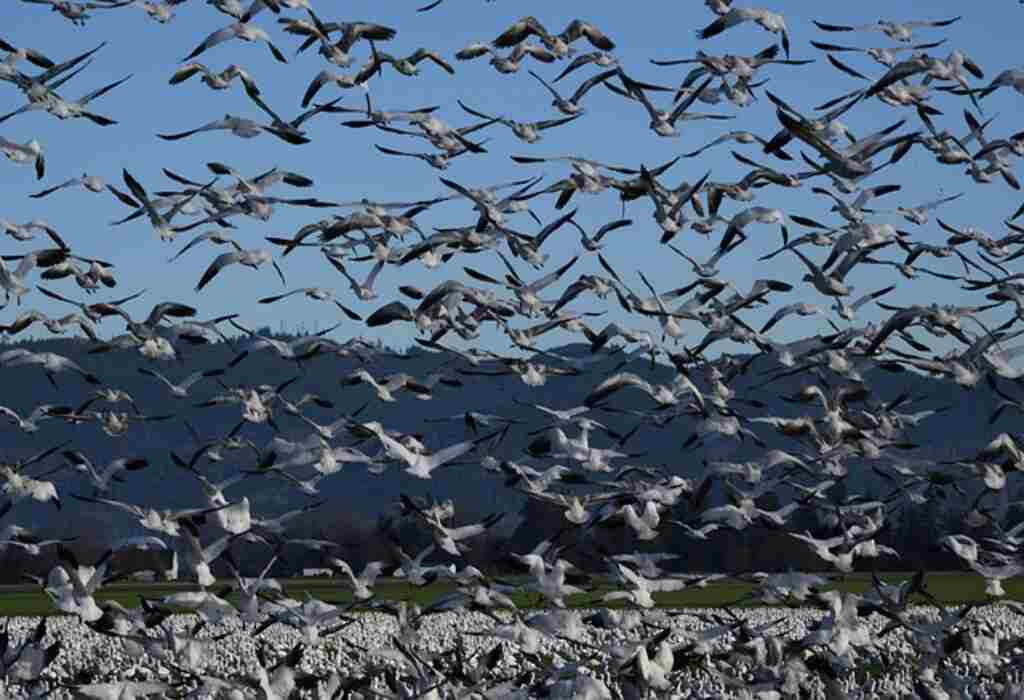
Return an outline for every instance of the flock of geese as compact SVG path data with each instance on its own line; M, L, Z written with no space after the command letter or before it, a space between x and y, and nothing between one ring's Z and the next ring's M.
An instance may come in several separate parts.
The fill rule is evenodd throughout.
M800 697L816 686L833 698L871 696L855 687L852 672L875 644L864 619L879 614L914 647L918 697L952 697L935 675L955 654L983 654L970 642L971 608L945 608L929 594L923 575L859 595L828 590L828 579L809 573L732 572L753 583L752 602L820 606L825 616L802 637L751 626L732 608L712 614L717 623L702 638L679 641L672 629L643 621L630 642L606 651L576 643L579 625L622 627L633 617L613 610L575 618L565 599L583 592L589 605L620 601L644 613L661 593L714 584L721 575L681 575L662 569L676 553L651 553L663 533L680 529L694 546L709 546L720 530L768 527L787 532L820 558L821 570L846 574L862 561L899 555L877 540L903 507L954 491L967 500L965 530L937 541L984 579L992 601L1003 595L1003 582L1023 573L1021 527L1009 527L1008 481L1024 467L1024 447L1011 432L999 432L987 447L948 464L912 466L913 429L938 411L923 396L878 396L867 379L874 370L927 373L970 391L990 386L1003 400L990 422L1003 429L1024 407L1013 339L1024 333L1024 282L1011 263L1024 255L1023 209L1009 206L1000 236L939 215L980 184L1020 190L1015 161L1024 155L1024 132L1008 133L981 108L1002 87L1024 95L1024 69L984 69L959 47L934 54L962 18L846 25L816 22L815 61L826 61L858 87L822 106L792 105L765 86L768 70L798 71L811 61L779 12L712 0L693 55L652 63L685 71L677 88L648 82L616 56L617 29L577 18L562 28L530 15L448 57L428 49L389 53L401 30L372 22L332 20L343 5L295 0L159 0L23 0L90 30L110 14L140 7L156 22L171 23L178 12L209 12L210 31L168 77L173 90L197 77L211 91L242 90L262 118L231 115L158 138L173 142L216 130L247 140L267 134L297 148L312 141L307 123L335 118L373 139L389 134L407 147L375 145L380 157L405 159L443 193L417 202L331 201L308 195L314 181L279 167L254 175L214 161L199 179L164 170L171 186L137 178L129 164L114 181L93 175L50 180L31 198L58 200L71 188L113 197L124 214L114 225L135 226L170 244L188 235L169 263L219 247L193 292L228 294L229 270L272 268L283 287L258 303L320 303L322 317L338 320L325 331L285 340L261 335L232 314L203 320L193 304L169 299L139 313L139 293L97 302L118 284L114 267L40 219L0 227L14 241L40 247L0 258L8 339L40 326L51 334L82 334L86 349L77 358L13 347L0 353L6 371L39 371L53 384L85 382L94 396L80 407L43 402L25 415L0 406L11 430L45 435L48 424L95 425L124 448L106 465L66 443L0 466L4 502L1 545L60 560L39 583L57 610L106 635L162 652L175 681L116 681L67 687L81 697L287 697L314 690L321 698L679 697L682 669L701 669L723 689L760 698ZM502 512L466 523L454 501L404 498L390 518L395 556L355 572L331 541L289 538L293 519L326 505L317 499L324 480L344 469L379 475L395 466L424 481L442 469L483 469L507 487L564 515L563 528L526 553L512 553L525 575L514 584L472 565L472 543L504 520ZM608 164L580 156L511 155L517 165L558 169L562 178L544 186L535 175L496 185L471 184L447 172L464 160L492 158L502 128L527 145L588 119L584 101L599 89L627 102L659 138L706 129L707 144L659 163ZM384 109L372 99L375 82L437 70L454 75L484 57L499 75L527 72L551 96L552 117L524 122L461 100L445 122L437 106ZM163 466L133 454L133 426L174 418L160 406L143 406L87 366L94 352L137 353L151 362L141 371L174 398L233 408L239 416L232 432L175 451ZM54 46L17 46L0 39L0 80L20 105L0 117L3 131L29 128L28 111L113 126L97 103L127 77L71 99L72 83L107 43L70 57ZM61 507L67 497L131 515L140 529L94 562L78 562L66 539L41 540L15 521L31 508ZM255 639L276 624L300 630L302 641L281 659L261 647L259 679L206 676L188 649L231 617L252 625ZM360 610L384 611L399 621L387 665L368 661L360 675L317 677L299 669L303 651L358 620ZM219 71L204 64L241 42L264 43L277 62L288 63L286 41L328 63L308 84L294 119L270 106L253 75L238 63ZM684 453L779 432L791 448L764 450L755 462L710 461L691 479L653 467L627 450L650 431L673 431ZM591 389L554 407L538 403L529 439L517 445L518 422L474 401L473 384L512 374L528 389L586 374ZM290 386L233 384L232 370L257 351L331 382L365 386L371 403L348 414L316 394L295 395ZM117 564L129 548L166 553L164 577L195 583L195 590L128 609L96 597L106 583L134 574ZM313 549L353 592L352 604L293 598L267 572L293 549ZM468 659L460 641L440 653L422 647L416 631L426 615L462 610L484 611L494 622L492 652ZM0 633L0 668L7 682L43 698L57 689L45 670L62 653L61 641L44 644L45 625L19 644ZM380 375L374 363L392 353L358 335L339 341L333 330L403 326L441 363L431 376ZM883 210L901 189L896 174L909 153L964 172L964 192ZM125 501L118 490L141 469L167 468L196 481L203 498L185 510ZM465 412L426 419L423 434L401 433L373 419L373 402L428 401L437 393L463 391ZM799 375L804 386L785 400L805 407L800 417L763 415L764 402L732 387L761 355L777 362L763 383ZM627 275L610 252L629 238L680 263L681 287L658 290L643 270ZM333 212L253 248L236 234L287 206ZM897 305L895 291L924 275L978 298L976 305ZM832 496L855 460L872 461L890 489L880 498ZM386 572L420 587L444 580L452 589L424 607L378 595L374 587ZM257 513L241 486L275 478L304 504L284 514ZM714 37L753 24L779 41L752 55L714 55ZM292 256L323 263L340 275L335 287L287 287L284 260ZM734 182L697 168L681 183L672 170L725 146L747 173ZM178 370L183 350L215 341L239 346L228 366ZM49 178L43 143L0 138L0 154ZM589 196L621 199L623 216L588 231L575 218ZM855 132L842 119L875 100L900 114L871 133ZM778 188L798 188L824 206L816 219L769 206ZM739 247L762 250L750 280L724 280L719 264ZM267 547L267 568L254 579L237 570L231 547L242 541ZM595 527L623 527L637 544L636 552L594 552ZM731 125L758 99L773 104L775 121L753 133ZM792 318L820 316L822 333L788 342L771 337ZM572 357L538 345L553 330L589 344L590 354ZM410 519L432 536L430 547L411 553L395 533ZM429 290L399 283L407 265L423 265L440 278ZM167 616L185 608L201 620L189 637L165 631ZM440 445L429 437L432 422L464 423L464 440ZM803 267L802 279L772 279L768 262L785 255ZM550 609L529 617L509 596L516 591L534 592ZM552 261L544 245L552 237L579 240L575 254ZM416 217L446 206L451 225L425 232ZM525 670L502 677L499 646L520 655ZM710 259L696 259L686 243L695 236L718 242ZM924 624L908 606L921 600L940 609L939 623ZM668 384L645 379L646 360L675 369ZM1019 668L1019 650L995 655L993 675ZM571 642L556 660L537 653L541 638ZM890 269L894 279L865 290L850 283ZM222 564L232 571L230 603L211 570ZM817 531L797 531L790 525L802 511L816 514ZM42 297L69 309L59 318L30 307ZM883 323L857 323L866 304L883 309ZM712 354L722 340L743 346L745 354ZM625 408L622 399L645 395L646 408ZM454 11L440 0L410 11ZM869 35L883 47L856 46L856 34ZM758 328L748 314L761 308L771 316ZM549 200L555 212L543 220L536 205ZM484 259L500 266L501 276L482 271ZM933 270L924 263L946 259L957 265ZM851 64L859 52L881 67ZM269 194L287 187L303 196Z

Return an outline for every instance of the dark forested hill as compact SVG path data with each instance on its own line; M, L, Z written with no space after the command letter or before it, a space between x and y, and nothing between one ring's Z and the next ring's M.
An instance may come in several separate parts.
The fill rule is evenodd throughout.
M547 425L544 414L522 403L536 403L563 409L578 405L591 389L621 363L615 355L586 367L578 376L550 378L545 386L529 388L516 376L462 375L455 370L466 363L443 354L417 348L407 354L378 357L365 367L377 377L400 371L422 377L441 369L460 379L469 390L437 386L430 401L402 391L394 403L379 402L370 386L341 386L339 378L363 365L356 357L317 356L300 366L266 351L253 353L218 379L229 385L277 385L298 376L286 394L293 399L312 391L334 403L334 410L306 405L307 416L325 424L370 402L360 419L381 421L386 427L415 433L430 429L423 439L431 450L464 439L468 433L462 421L424 423L422 419L455 416L467 410L498 414L523 421L512 427L507 445L528 445L527 433ZM223 391L215 379L201 379L186 398L175 398L160 382L137 371L146 365L177 381L192 371L224 368L238 352L226 342L192 348L186 362L151 363L132 350L85 354L86 345L72 340L42 340L25 345L35 351L49 350L74 359L109 387L127 390L145 415L174 414L169 421L135 424L122 437L109 437L96 425L72 426L59 419L43 421L37 433L24 434L13 423L0 425L3 455L13 458L37 452L66 441L99 463L130 453L150 460L150 468L127 474L124 483L115 484L111 496L141 503L190 506L202 499L198 483L170 462L171 449L187 458L197 447L186 420L205 438L226 435L240 420L237 404L197 409L196 405ZM915 460L941 460L968 453L1015 420L1006 413L993 428L987 422L998 400L987 386L970 392L911 372L893 373L879 371L869 379L878 400L890 400L903 393L923 399L910 405L906 412L943 408L905 436L920 448L908 453ZM370 520L403 492L422 495L432 490L455 498L463 512L511 511L520 506L498 480L473 461L440 469L433 480L418 480L392 465L380 475L369 474L365 465L349 465L320 484L333 512L327 515ZM681 416L662 429L643 424L621 449L637 456L614 461L615 467L641 463L684 475L698 474L704 459L744 459L759 453L750 443L731 440L683 450L696 422ZM77 529L79 524L104 526L108 533L133 534L138 529L129 516L67 498L71 492L89 492L87 483L71 470L53 476L65 500L60 519L54 508L31 503L19 507L18 519L22 524ZM22 414L42 403L78 405L93 396L95 389L73 374L60 375L56 389L39 368L0 368L4 404ZM742 408L746 416L820 414L820 406L788 403L778 397L795 393L800 382L786 378L757 389L777 367L766 357L756 359L734 386L740 396L764 402L764 408ZM307 502L311 499L279 481L258 477L238 488L249 496L255 512L271 515ZM228 452L225 464L201 464L213 479L256 464L253 451ZM591 415L622 436L635 427L638 419L626 413L595 410ZM278 412L275 417L283 436L294 439L308 435L312 429L298 418ZM656 381L669 381L675 370L635 359L628 369ZM622 391L607 403L617 409L648 407L649 399L639 392ZM800 447L763 424L753 427L770 446L793 450ZM849 489L858 492L873 475L868 464L852 462ZM270 427L246 425L240 433L262 448L274 436ZM545 466L559 460L541 460L499 450L497 457ZM587 355L590 349L581 345L559 349L565 355ZM614 439L595 433L595 446L614 446ZM60 465L60 456L53 456L33 474ZM374 455L378 445L367 443L361 448ZM497 369L485 362L477 370Z

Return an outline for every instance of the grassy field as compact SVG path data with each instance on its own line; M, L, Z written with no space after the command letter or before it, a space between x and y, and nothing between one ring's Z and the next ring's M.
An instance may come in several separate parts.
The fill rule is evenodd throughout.
M683 591L654 595L660 606L667 608L698 607L717 607L739 600L753 589L749 584L729 581ZM932 573L926 579L930 592L943 603L954 603L985 600L984 581L977 574L957 573ZM0 616L34 616L54 613L49 599L37 586L0 586ZM167 583L118 583L104 587L97 595L98 599L113 599L128 607L138 606L140 595L154 600L176 592L195 590L195 585ZM288 596L302 600L306 594L335 603L351 601L351 596L338 580L319 578L282 580ZM390 600L408 600L426 606L443 594L452 590L452 586L437 584L422 589L394 580L378 581L374 590L379 598ZM861 594L871 588L870 574L851 574L836 588ZM575 596L568 600L569 606L593 606L608 589L600 588L589 593ZM1008 600L1024 600L1024 577L1004 582ZM526 608L537 605L538 597L528 594L517 594L512 596L518 606ZM897 582L913 575L908 574L886 574L881 577L888 582Z

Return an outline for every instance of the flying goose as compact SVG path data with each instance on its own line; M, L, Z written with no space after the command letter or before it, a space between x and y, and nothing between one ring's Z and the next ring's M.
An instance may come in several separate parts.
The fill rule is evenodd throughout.
M224 130L229 131L235 136L248 139L256 137L265 132L276 136L285 142L295 145L308 143L309 139L274 126L267 126L246 118L226 114L223 118L209 122L199 127L181 132L167 134L157 133L158 138L168 141L173 141L187 138L196 134L208 131Z
M83 174L81 177L69 179L59 184L36 193L30 194L29 197L36 199L42 198L63 189L80 186L87 191L95 193L104 192L106 185L101 177L93 175Z
M227 90L236 77L240 80L248 93L258 95L260 91L249 73L237 64L231 64L218 73L212 71L203 64L198 62L191 62L176 70L170 79L168 84L175 85L179 84L198 74L202 76L201 81L211 89L216 90Z
M708 39L744 22L753 21L767 31L774 34L781 34L781 40L787 59L790 57L790 41L784 17L780 14L766 9L747 7L743 8L732 8L713 22L697 32L698 39Z
M573 121L577 118L578 114L556 119L544 120L532 122L521 122L505 117L493 117L480 112L469 107L459 99L458 103L463 110L472 115L485 120L499 123L510 128L515 136L524 142L532 144L541 140L541 132L547 129L563 125Z
M191 61L207 50L226 41L236 38L246 42L261 41L265 42L276 60L282 63L287 63L287 60L281 51L274 45L269 36L265 31L244 22L235 22L211 34L205 39L188 55L184 58L183 62Z
M837 25L814 21L815 26L826 32L879 31L893 40L903 42L910 42L913 38L913 30L921 28L939 28L948 26L960 20L960 16L945 20L926 20L899 22L884 20L880 20L873 24L861 25Z
M490 63L500 74L509 74L516 73L520 69L522 60L527 56L544 63L551 63L556 60L556 56L542 46L524 42L517 44L509 54L502 56L496 53L488 44L476 42L455 53L456 59L461 61L472 60L487 54L491 56Z
M243 249L222 254L216 257L201 277L195 288L196 292L201 291L227 265L238 264L257 269L263 264L269 262L275 269L283 285L286 283L283 273L268 249Z
M555 88L533 71L529 71L530 75L539 81L553 96L552 105L565 115L572 116L582 113L584 109L580 106L580 100L595 86L602 83L616 74L615 68L598 74L588 79L581 84L569 99L564 98Z
M38 179L42 179L45 174L45 157L41 146L38 141L34 139L24 144L19 144L0 137L0 152L9 160L17 164L33 164Z

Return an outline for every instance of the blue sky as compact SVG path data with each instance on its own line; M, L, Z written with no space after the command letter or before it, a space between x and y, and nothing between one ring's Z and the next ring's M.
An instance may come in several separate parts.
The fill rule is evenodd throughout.
M198 0L177 7L175 20L164 26L149 20L139 7L99 12L81 29L42 7L8 1L1 38L63 60L106 39L108 46L60 93L71 99L132 73L129 82L93 103L95 110L121 122L104 129L85 120L61 122L46 113L27 113L0 125L0 136L19 142L38 138L47 152L47 176L37 183L31 169L0 161L0 218L18 222L44 217L81 253L115 262L120 286L106 299L147 288L146 296L129 307L138 318L158 301L174 300L199 306L201 318L237 311L247 325L326 327L341 319L333 308L298 297L264 307L254 299L283 290L273 270L228 269L199 294L191 290L219 249L201 246L171 265L165 261L197 231L183 234L171 246L158 240L145 219L111 228L109 222L130 212L111 196L70 189L36 201L25 195L87 171L121 186L120 170L126 166L150 191L173 188L161 167L198 180L207 179L206 161L222 161L249 175L277 166L303 173L317 182L313 190L274 189L276 196L315 196L328 200L417 200L448 192L425 163L377 154L373 143L419 151L426 143L368 129L338 127L340 116L321 115L307 125L313 143L291 147L268 135L246 141L219 131L169 144L154 135L193 128L229 113L261 120L263 116L239 87L213 93L196 80L172 87L167 82L185 54L230 19ZM577 16L596 23L618 44L617 55L629 74L647 82L677 85L686 69L654 67L648 60L690 57L697 51L750 54L771 45L777 38L749 23L707 41L697 41L693 32L715 18L699 0L665 3L448 0L428 14L413 12L422 1L314 3L323 20L368 20L394 26L399 34L381 48L399 56L427 46L453 61L454 52L475 40L490 41L521 15L533 14L556 32ZM965 19L945 29L920 31L919 42L949 37L935 55L960 47L992 77L1005 68L1019 67L1022 8L1013 0L993 0L968 7L961 2L862 2L854 4L775 0L771 8L786 14L794 57L817 59L805 67L769 66L760 72L767 88L803 111L857 87L859 82L834 70L808 42L813 39L866 47L894 44L880 33L823 34L810 20L857 24L884 19L946 19L965 12ZM488 128L486 156L458 158L445 176L475 186L544 174L543 186L567 175L567 166L518 166L508 156L574 154L624 166L655 165L702 145L730 129L748 129L768 138L779 128L771 104L763 97L751 107L699 105L696 110L735 115L734 121L683 123L681 139L663 139L649 132L643 107L597 88L585 98L586 114L570 125L547 132L540 144L521 144L507 128ZM370 84L376 105L393 110L440 104L439 116L455 126L470 123L456 99L482 111L528 120L559 117L542 86L526 73L528 67L551 79L564 67L526 61L519 74L499 75L483 60L456 64L453 77L428 64L412 79L390 70ZM913 205L963 191L966 196L936 212L949 224L980 226L996 237L1005 233L1001 222L1023 199L1001 181L977 186L959 166L938 166L932 155L917 147L901 164L872 178L871 184L898 182L904 187L878 206ZM253 74L268 104L287 119L299 114L302 92L320 69L331 67L312 50L295 57L298 39L282 32L268 11L253 22L269 31L291 63L277 64L264 45L232 41L207 51L198 59L216 71L236 62ZM409 283L427 289L451 276L462 278L462 264L499 276L504 272L496 255L456 258L453 265L430 272L417 264L383 270L375 303L354 300L343 279L314 251L305 249L281 262L290 288L313 285L331 286L364 315L397 296L396 287ZM690 269L657 242L660 234L647 201L630 204L627 214L635 225L608 238L607 255L638 292L640 269L662 290L692 281ZM759 276L796 280L803 271L794 255L759 264L756 258L779 245L778 226L754 226L748 242L722 262L722 274L744 290ZM910 283L889 268L861 266L847 279L860 293L898 282L898 303L978 303L951 284L924 276ZM724 144L695 159L680 161L664 179L669 184L694 180L710 169L714 180L736 181L748 170L729 156L731 147L780 169L793 169L748 147ZM244 247L260 246L265 236L290 236L302 225L335 211L281 208L269 223L238 217L235 236ZM811 194L808 185L801 190L761 189L756 204L839 224L824 198ZM921 127L914 112L864 102L843 119L860 135L906 117L908 129ZM998 115L987 133L1000 137L1020 130L1020 95L1006 88L984 100L985 117ZM578 222L590 231L620 215L618 196L610 191L598 196L577 195ZM463 225L476 219L466 201L441 204L417 219L423 228ZM943 111L938 125L963 135L965 99L936 92L931 103ZM578 237L568 227L548 240L549 268L568 259L577 249ZM720 229L709 241L687 230L675 242L699 260L708 257L722 234ZM785 320L776 337L790 339L828 329L822 318ZM939 243L947 237L936 225L919 227L886 217L924 242ZM327 86L317 100L343 96L342 106L361 106L363 94ZM600 273L595 257L581 259L549 296L582 273ZM865 56L845 55L843 59L871 77L883 69ZM828 307L829 301L801 284L784 301L806 300ZM63 312L35 291L24 298L25 305L52 313ZM20 106L22 98L12 85L0 85L5 111ZM554 218L554 196L533 201L543 221ZM570 91L597 69L588 66L558 84ZM409 333L388 328L383 336L391 345L408 345ZM335 335L370 334L364 325L345 321ZM925 262L932 269L957 272L961 265L955 260ZM33 246L6 239L0 251L12 255ZM535 234L537 226L526 217L513 219L518 230ZM685 342L696 345L704 330L693 325ZM746 205L726 201L722 212L728 217ZM53 283L51 287L82 297L73 284ZM107 321L104 335L120 333L120 322ZM367 56L368 44L354 50L359 65ZM524 279L538 274L519 264ZM864 317L881 319L883 312L872 309ZM351 265L361 278L369 266Z

